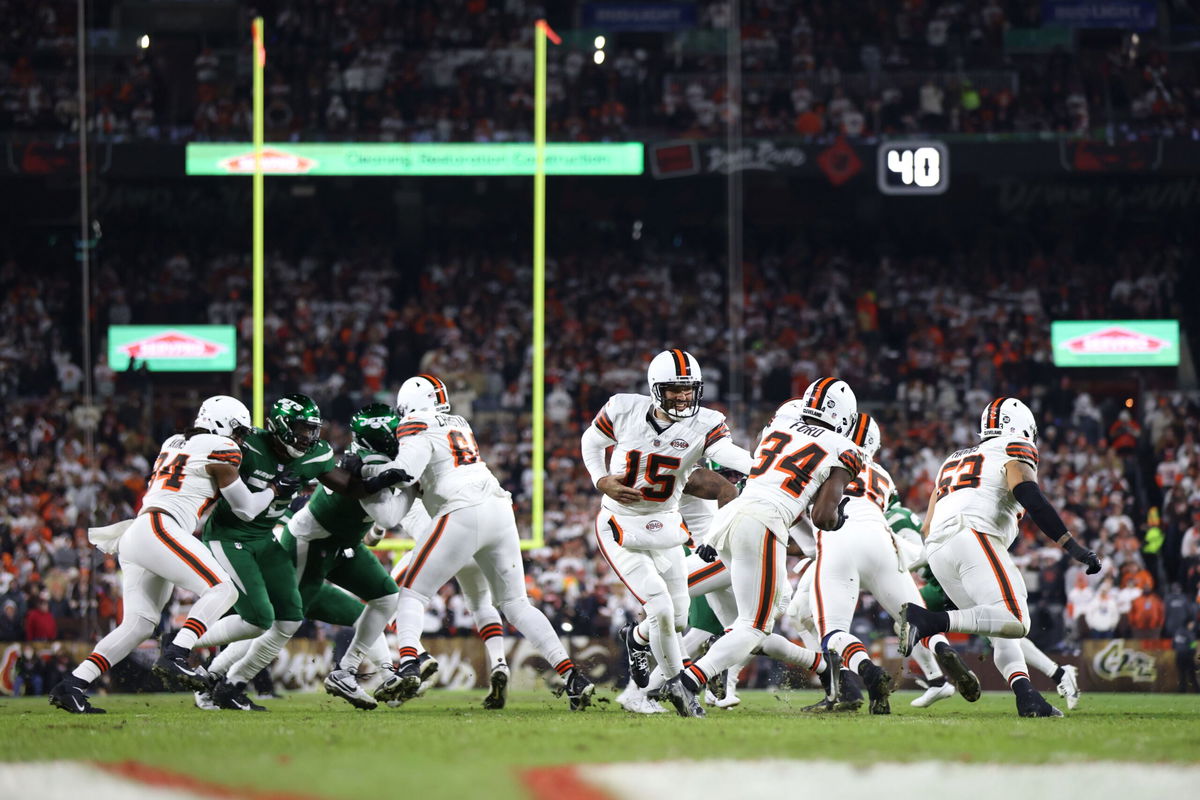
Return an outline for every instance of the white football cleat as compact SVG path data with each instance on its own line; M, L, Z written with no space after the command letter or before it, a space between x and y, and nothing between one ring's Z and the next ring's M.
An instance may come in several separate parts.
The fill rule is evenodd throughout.
M1057 693L1066 700L1068 710L1074 710L1077 706L1079 702L1081 693L1078 684L1078 669L1074 666L1068 665L1063 667L1064 674L1057 686Z
M666 713L666 709L658 703L651 699L631 681L616 699L622 708L633 713L648 714Z
M929 686L921 696L911 701L911 706L919 708L923 708L928 707L939 701L952 697L955 693L955 688L953 684L948 681L939 686Z

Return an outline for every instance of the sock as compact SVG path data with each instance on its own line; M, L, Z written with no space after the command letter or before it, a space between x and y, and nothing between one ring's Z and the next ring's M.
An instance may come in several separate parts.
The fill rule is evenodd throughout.
M633 628L633 641L636 646L643 647L648 647L650 643L650 635L651 637L649 618L644 618Z
M197 640L207 632L207 625L194 617L189 617L183 624L179 631L171 643L190 651L194 646Z
M339 667L350 672L357 672L358 668L372 646L382 634L385 627L395 612L398 594L391 594L367 601L354 626L354 635L345 653L339 663Z
M1060 667L1042 651L1027 638L1021 638L1018 643L1028 666L1052 677L1059 673ZM1056 683L1061 679L1061 675L1055 678Z
M832 650L840 654L844 666L851 671L857 673L863 661L869 660L867 652L860 640L844 631L840 630L835 630L826 634L822 642L823 649Z
M392 663L391 652L385 636L381 634L370 647L366 656L378 669L382 669L386 665Z
M1007 678L1011 690L1017 694L1032 691L1032 684L1027 674L1023 672L1015 672Z
M136 615L128 615L116 628L97 643L91 654L71 672L74 676L89 685L131 653L136 647L152 635L156 623Z
M173 643L188 650L194 647L198 638L204 636L210 624L220 620L227 611L234 605L238 597L238 590L232 582L227 581L210 586L202 592L192 607L190 615L174 638Z
M576 669L574 662L569 657L561 660L557 663L553 665L555 670L562 678L567 679L570 673Z
M656 665L652 671L647 686L644 691L648 694L655 692L663 686L668 678L661 668Z
M235 684L244 684L252 680L257 673L268 666L275 658L283 647L301 625L301 620L276 620L268 631L255 639L246 655L227 673L227 680Z
M703 668L695 663L693 663L679 673L682 682L688 689L694 693L706 684L709 677Z
M778 634L770 634L763 641L759 647L759 652L777 661L795 665L807 670L815 668L818 653L801 647Z
M194 643L193 647L210 647L247 639L252 639L265 633L266 629L248 622L238 615L234 614L209 623L206 632Z
M549 663L556 666L565 660L569 661L566 650L562 645L554 628L542 612L531 605L527 597L523 595L517 598L503 602L500 608L502 614L535 648Z
M415 659L419 652L421 630L426 602L424 598L409 589L402 589L397 605L396 616L396 631L399 644L399 662L403 663L410 659Z
M949 646L944 637L938 633L937 637L930 637L913 650L912 657L917 663L926 680L929 685L935 685L933 680L942 678L942 671L930 648L925 642L939 638L943 641L934 642L934 646L945 643L945 646Z
M695 656L699 647L711 638L712 634L702 629L696 628L691 628L683 634L682 640L683 654L690 658Z
M234 664L241 660L250 649L253 639L244 639L226 645L207 667L208 672L219 677L224 677Z
M977 606L972 608L937 613L946 614L948 622L947 630L1013 639L1023 638L1026 632L1023 623L1014 616L1006 609L1002 609L992 606Z
M489 669L507 665L505 653L504 630L500 614L493 606L489 605L474 613L477 632L484 645Z

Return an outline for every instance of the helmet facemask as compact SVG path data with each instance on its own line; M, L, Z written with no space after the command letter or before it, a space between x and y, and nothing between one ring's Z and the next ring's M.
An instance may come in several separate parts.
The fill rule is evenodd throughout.
M351 419L352 444L355 452L364 450L382 454L393 459L398 451L398 442L394 433L400 422L393 410L384 404L376 403L361 409Z
M687 382L655 383L652 388L653 398L657 407L663 411L671 420L678 421L695 416L698 412L703 392L703 381ZM691 391L690 401L678 398L673 399L668 398L668 394L680 394Z
M314 401L304 395L295 394L282 397L272 406L268 419L268 429L275 439L283 448L287 455L293 459L301 457L320 441L322 422L319 409Z

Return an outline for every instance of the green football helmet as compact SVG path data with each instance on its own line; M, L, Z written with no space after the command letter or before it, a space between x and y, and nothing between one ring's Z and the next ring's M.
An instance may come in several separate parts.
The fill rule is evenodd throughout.
M360 449L376 452L394 458L398 451L398 442L394 434L400 423L400 419L391 407L383 403L372 403L362 408L351 417L350 426L354 444Z
M322 420L320 410L314 400L304 394L294 393L279 398L272 406L267 416L267 429L283 447L291 458L300 458L321 439Z

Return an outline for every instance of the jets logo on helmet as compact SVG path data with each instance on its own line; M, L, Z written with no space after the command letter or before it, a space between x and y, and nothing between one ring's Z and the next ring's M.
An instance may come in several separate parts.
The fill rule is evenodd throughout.
M402 417L415 411L434 411L438 413L448 413L451 409L445 384L435 376L428 373L408 378L401 386L397 394L396 405L396 412Z
M194 421L194 427L203 429L215 434L232 438L251 428L251 418L249 410L242 402L230 396L218 395L207 398L202 404Z
M819 420L841 434L848 435L854 423L857 413L857 402L855 394L845 381L827 376L812 382L802 396L801 417Z
M985 439L1005 435L1021 437L1031 442L1037 442L1037 425L1032 411L1019 399L1011 397L1000 397L990 402L981 415L980 426L980 438Z
M861 449L873 461L881 445L881 433L878 425L874 418L865 413L858 412L849 436L850 440Z
M304 394L294 393L279 398L272 406L268 413L267 428L291 458L299 458L319 441L323 421L317 403Z
M689 353L680 349L662 351L652 359L647 369L647 380L651 395L657 406L671 419L676 421L695 416L698 412L703 392L702 374L697 360ZM692 393L687 408L680 408L677 400L667 401L665 391L682 392L690 389Z
M390 459L398 453L398 443L395 433L400 424L400 419L393 409L382 403L373 403L362 408L351 417L350 424L353 445L359 450L368 450L387 455Z

